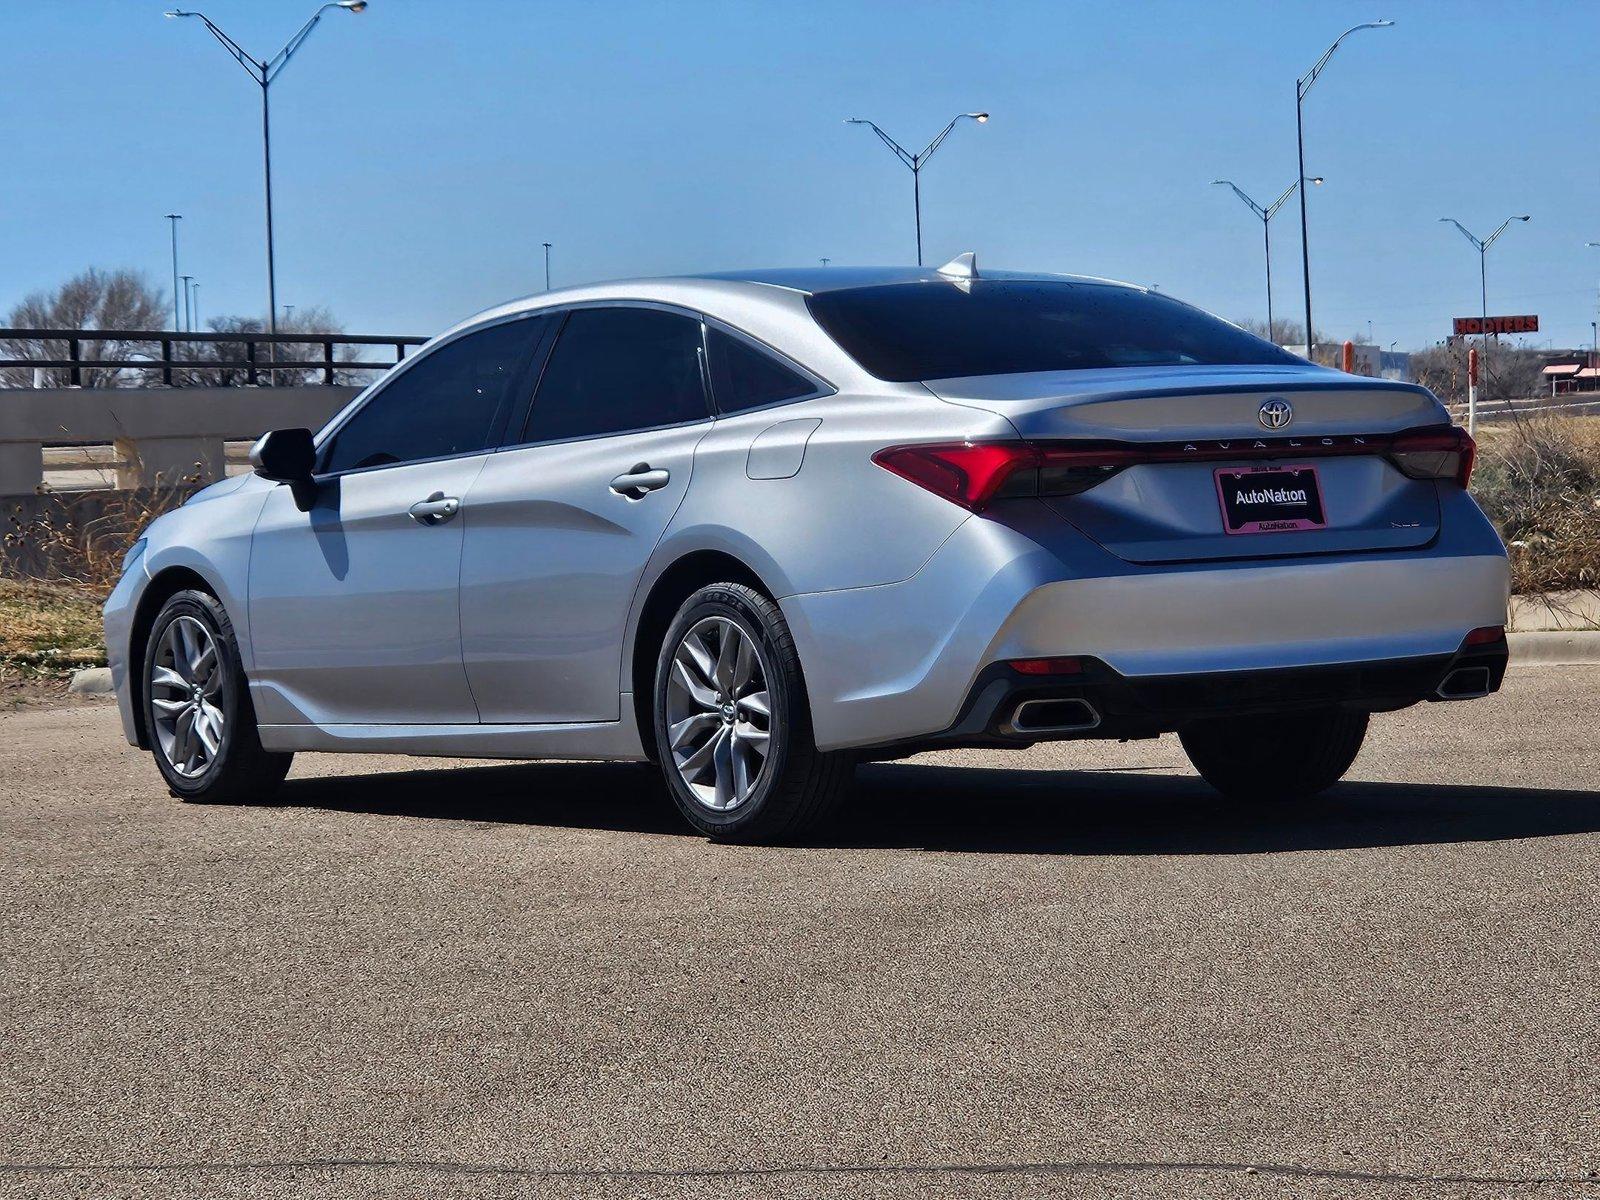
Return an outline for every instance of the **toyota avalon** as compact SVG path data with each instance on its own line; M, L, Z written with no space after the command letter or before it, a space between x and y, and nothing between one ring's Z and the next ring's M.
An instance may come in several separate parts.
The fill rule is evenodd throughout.
M1328 788L1352 765L1373 713L1493 693L1505 672L1508 568L1502 543L1467 491L1475 446L1426 388L1325 370L1165 294L1092 278L984 271L966 254L940 270L832 268L612 283L555 291L487 311L444 333L359 395L319 431L276 429L253 448L254 472L216 483L147 528L105 609L108 646L126 738L149 751L172 793L196 801L260 797L275 790L299 751L654 761L685 820L713 838L792 838L824 816L845 791L854 763L947 747L1026 747L1045 740L1178 737L1199 773L1224 795L1246 802L1290 800Z

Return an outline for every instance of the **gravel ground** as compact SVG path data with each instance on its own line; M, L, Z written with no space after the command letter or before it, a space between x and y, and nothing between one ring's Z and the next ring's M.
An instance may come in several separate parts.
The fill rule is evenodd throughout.
M1600 668L1516 668L1499 697L1381 717L1348 783L1314 804L1251 812L1226 809L1188 772L1175 741L1045 747L1026 754L945 754L862 769L855 806L813 846L777 850L715 846L682 833L650 773L628 766L434 764L396 758L302 757L276 806L204 807L171 800L103 703L25 709L0 716L0 1195L221 1197L1451 1196L1600 1195L1600 893Z

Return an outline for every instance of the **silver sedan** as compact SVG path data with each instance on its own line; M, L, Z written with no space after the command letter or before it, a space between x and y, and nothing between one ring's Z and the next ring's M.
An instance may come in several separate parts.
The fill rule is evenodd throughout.
M797 837L844 795L854 762L950 746L1026 747L1042 740L1179 736L1202 775L1241 802L1305 796L1332 785L1352 763L1372 713L1495 691L1505 669L1506 552L1467 491L1474 445L1426 389L1320 369L1172 297L1098 279L980 271L965 255L940 270L837 268L613 283L558 291L492 309L448 331L358 396L321 431L274 430L255 446L253 474L220 481L147 529L106 607L108 641L125 730L181 798L222 801L272 792L299 751L656 761L684 818L712 837L755 840Z

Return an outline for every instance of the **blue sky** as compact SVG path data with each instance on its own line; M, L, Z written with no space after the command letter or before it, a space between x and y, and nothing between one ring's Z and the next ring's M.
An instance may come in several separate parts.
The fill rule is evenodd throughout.
M1345 2L911 3L547 3L542 0L373 0L366 14L331 13L273 89L279 302L328 305L353 332L428 333L489 304L542 287L542 241L553 241L555 283L747 266L905 262L913 258L910 176L852 115L868 116L918 148L959 110L989 109L992 122L960 127L924 172L924 231L930 262L975 248L981 264L1078 272L1152 284L1234 319L1264 314L1259 222L1214 177L1230 177L1264 200L1295 178L1293 81L1347 25L1387 15L1399 24L1348 40L1307 102L1308 172L1328 178L1310 197L1317 326L1415 348L1446 334L1449 316L1477 312L1477 254L1440 216L1456 216L1482 236L1511 213L1531 212L1489 254L1490 310L1541 315L1537 344L1588 342L1599 280L1600 158L1600 4ZM0 307L89 265L137 267L169 280L166 211L182 211L183 269L200 280L204 313L264 311L258 90L197 22L162 20L163 0L9 0L0 74L7 82L0 213ZM314 9L314 0L203 0L208 14L256 54L271 55ZM1274 223L1277 310L1294 316L1300 297L1297 216L1291 204Z

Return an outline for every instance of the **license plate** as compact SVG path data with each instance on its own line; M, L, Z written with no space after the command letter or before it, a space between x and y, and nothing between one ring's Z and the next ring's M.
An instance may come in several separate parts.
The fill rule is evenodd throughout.
M1325 529L1326 522L1317 470L1311 465L1219 468L1214 473L1226 534L1242 534Z

